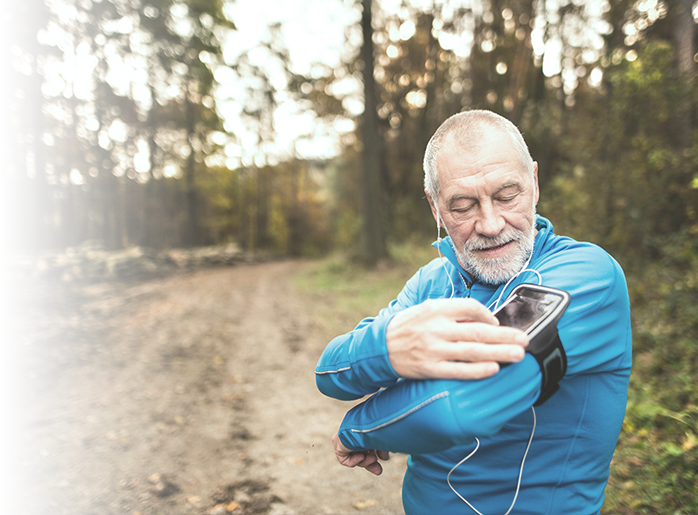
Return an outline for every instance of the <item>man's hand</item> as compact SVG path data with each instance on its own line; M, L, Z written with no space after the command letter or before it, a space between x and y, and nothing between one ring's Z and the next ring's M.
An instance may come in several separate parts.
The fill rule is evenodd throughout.
M352 468L358 466L364 468L368 471L376 475L380 475L383 469L377 458L384 460L389 460L389 453L384 451L369 450L365 451L351 451L342 444L337 433L332 438L335 453L338 460L342 465Z
M523 359L528 341L526 334L518 329L500 326L495 316L483 304L471 299L432 299L397 313L388 325L386 335L388 354L392 367L400 377L418 379L479 379L495 375L499 370L499 363L517 362Z

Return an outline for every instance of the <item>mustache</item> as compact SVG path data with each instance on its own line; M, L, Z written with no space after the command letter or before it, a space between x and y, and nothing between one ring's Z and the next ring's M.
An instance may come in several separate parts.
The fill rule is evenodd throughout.
M524 232L517 229L513 229L505 233L499 235L493 238L481 236L472 236L464 245L464 251L469 252L488 249L496 247L502 246L513 241L519 240L525 237Z

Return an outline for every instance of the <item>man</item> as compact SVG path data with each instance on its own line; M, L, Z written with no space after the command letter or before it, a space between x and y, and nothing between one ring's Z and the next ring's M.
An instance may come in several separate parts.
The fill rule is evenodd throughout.
M349 401L372 395L347 413L333 441L338 460L345 465L363 467L377 475L383 470L378 458L387 459L390 451L410 454L403 486L403 504L407 514L448 514L453 513L583 515L599 513L613 453L624 416L631 363L630 311L626 283L620 266L600 248L554 234L551 222L535 214L539 195L536 166L518 129L506 119L487 111L468 111L449 118L431 138L424 160L426 193L436 222L450 237L436 241L440 256L414 274L397 298L376 317L363 320L354 330L331 341L316 367L317 386L325 395ZM527 350L528 337L516 329L499 326L491 311L503 302L514 287L527 282L564 290L570 294L571 302L556 326L566 359L566 373L559 381L559 390L540 405L544 369Z

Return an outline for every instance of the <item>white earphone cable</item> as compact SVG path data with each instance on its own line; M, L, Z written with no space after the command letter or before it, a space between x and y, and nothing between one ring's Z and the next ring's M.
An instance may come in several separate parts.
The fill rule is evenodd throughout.
M514 498L510 507L504 515L508 515L513 509L519 494L525 461L532 442L536 427L536 415L534 407L531 407L533 415L533 427L520 466L516 489ZM447 475L447 484L456 495L476 513L479 515L484 515L479 511L462 496L453 486L450 481L451 474L461 465L473 456L480 447L480 442L478 438L475 438L477 444L474 450L452 468Z
M542 276L537 270L533 269L527 268L530 263L533 254L531 254L521 270L508 280L499 295L495 302L491 303L487 308L493 310L497 308L504 294L511 283L514 280L523 273L527 272L531 272L535 274L538 278L538 285L542 285Z
M451 277L445 265L445 259L441 252L440 248L440 244L442 240L440 234L441 226L439 222L440 216L438 213L438 207L437 209L437 245L436 245L442 266L450 283L451 289L451 294L449 298L453 298L455 294L455 286ZM447 233L449 232L444 227Z

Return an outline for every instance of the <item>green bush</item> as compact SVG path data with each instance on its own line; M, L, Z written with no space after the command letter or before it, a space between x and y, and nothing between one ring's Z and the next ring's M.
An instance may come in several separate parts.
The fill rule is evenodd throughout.
M698 513L698 385L696 381L698 356L698 235L698 227L667 238L661 246L663 252L659 260L629 277L632 306L635 357L625 421L614 459L604 513L673 515Z

